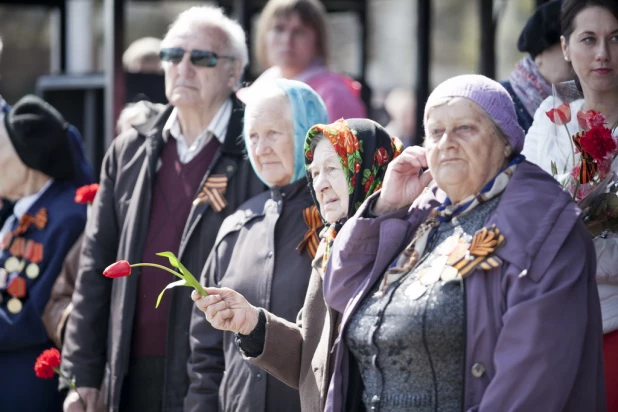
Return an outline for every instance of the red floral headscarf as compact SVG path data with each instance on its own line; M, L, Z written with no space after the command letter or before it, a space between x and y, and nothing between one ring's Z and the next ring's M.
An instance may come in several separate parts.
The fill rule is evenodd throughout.
M403 151L403 143L397 137L391 137L381 125L369 119L341 119L328 125L319 124L314 126L308 131L305 143L305 166L309 166L313 160L313 153L310 149L312 140L319 135L324 135L333 146L338 156L348 183L349 205L347 216L329 227L326 234L327 250L324 260L325 266L332 243L338 232L348 218L354 215L362 203L372 194L381 188L387 166L396 157ZM311 174L307 173L309 187L315 202L318 205L313 187L313 180Z

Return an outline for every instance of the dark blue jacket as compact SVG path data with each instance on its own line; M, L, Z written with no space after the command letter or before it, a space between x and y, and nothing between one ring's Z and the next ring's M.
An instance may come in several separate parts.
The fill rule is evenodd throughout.
M48 223L41 231L33 225L20 237L43 244L43 260L39 263L40 273L36 279L29 279L24 272L9 274L9 282L15 275L26 279L27 290L25 298L20 299L23 305L22 310L15 315L7 310L7 303L11 297L3 287L0 291L3 299L0 305L0 372L0 411L7 406L16 411L61 411L61 400L57 379L45 380L36 377L34 371L35 360L42 351L53 347L41 320L43 310L48 301L52 287L61 269L65 256L83 230L86 222L86 206L74 202L76 186L70 182L55 181L30 208L27 213L34 216L41 208L47 208ZM4 267L5 262L11 255L9 249L0 251L0 267ZM15 220L12 229L16 229L19 223ZM25 268L30 262L26 260Z
M54 346L47 334L41 319L43 311L48 301L54 283L60 271L66 255L84 229L86 220L86 205L75 203L74 198L77 187L94 182L93 173L86 159L83 142L78 130L70 124L67 130L75 163L75 179L71 181L54 181L26 213L34 215L42 208L47 208L48 224L40 231L33 225L20 236L27 240L31 240L43 244L43 258L39 265L40 273L36 279L29 279L24 272L10 274L7 285L15 275L26 279L27 290L25 298L21 299L23 306L19 313L13 314L7 310L7 303L11 297L6 291L6 286L0 288L1 301L0 306L0 411L18 411L22 412L37 411L53 412L62 410L62 396L58 389L58 378L46 380L37 378L34 372L35 361L42 351ZM10 247L5 250L0 250L0 268L4 268L5 261L10 257ZM18 222L14 220L12 229L17 228ZM30 262L26 260L24 269Z

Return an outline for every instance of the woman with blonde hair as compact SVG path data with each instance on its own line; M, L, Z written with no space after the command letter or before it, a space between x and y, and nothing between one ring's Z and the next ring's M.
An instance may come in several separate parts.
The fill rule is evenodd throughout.
M366 109L360 97L361 85L349 77L335 72L328 69L328 47L326 11L320 0L270 0L263 9L257 26L256 58L260 65L267 70L258 78L254 84L278 78L294 79L306 83L318 93L326 105L329 121L334 121L340 118L357 118L366 117Z

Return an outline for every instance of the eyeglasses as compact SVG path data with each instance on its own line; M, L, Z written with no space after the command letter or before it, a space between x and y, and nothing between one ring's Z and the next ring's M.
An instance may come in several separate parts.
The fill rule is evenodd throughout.
M220 56L213 52L201 50L190 50L190 60L193 65L201 67L215 67L217 63L218 59L226 59L235 60L235 57L231 56ZM177 64L182 60L184 55L187 51L185 49L176 47L177 48L162 48L160 51L160 60L170 62Z

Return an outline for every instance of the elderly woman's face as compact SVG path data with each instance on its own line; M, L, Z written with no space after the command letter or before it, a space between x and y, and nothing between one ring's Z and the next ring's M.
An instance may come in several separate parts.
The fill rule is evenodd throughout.
M331 224L346 216L349 208L349 198L347 181L340 161L333 146L328 139L324 138L317 143L313 156L313 160L309 168L313 181L313 186L315 193L317 202L319 203L321 215Z
M302 70L309 66L317 53L317 37L315 32L311 27L304 25L297 13L292 13L288 16L276 18L273 26L266 34L266 48L268 61L273 65Z
M2 118L0 118L0 197L14 201L19 199L23 196L24 185L30 170L20 159L15 151L13 146L10 141Z
M601 7L588 7L581 11L574 20L574 30L569 39L568 45L563 38L562 45L565 56L571 60L575 72L578 76L583 86L592 90L602 92L618 88L618 21L610 11Z
M259 98L248 105L245 114L246 130L249 140L249 148L256 170L270 186L283 186L289 184L294 172L294 128L292 111L289 99L283 94L269 97Z
M167 36L162 43L161 48L181 48L186 50L182 59L179 63L162 62L165 75L165 82L166 96L171 104L181 110L186 109L201 109L228 97L235 86L238 78L235 68L238 64L238 60L219 59L214 67L203 67L192 64L190 60L190 50L197 50L214 52L218 55L229 55L229 51L224 48L225 36L219 29L205 27L198 29L194 28L178 29Z
M426 131L425 147L427 148L427 161L433 177L440 188L446 192L453 202L458 202L470 195L478 193L486 183L494 177L505 163L506 159L510 153L510 145L501 137L483 109L471 100L463 98L455 98L429 109L425 127Z

